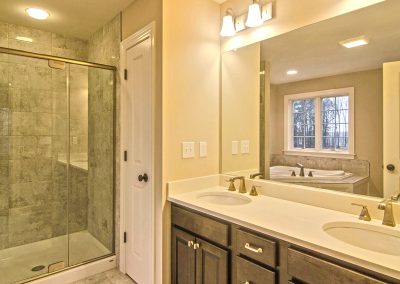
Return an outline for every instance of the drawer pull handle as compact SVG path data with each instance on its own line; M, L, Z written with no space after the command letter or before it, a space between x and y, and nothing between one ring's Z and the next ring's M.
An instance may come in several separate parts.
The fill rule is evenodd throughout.
M262 248L256 248L250 247L252 246L248 243L246 243L245 246L246 249L258 254L262 254L263 250Z
M195 244L194 243L193 241L188 241L187 243L188 247L192 248L191 247Z

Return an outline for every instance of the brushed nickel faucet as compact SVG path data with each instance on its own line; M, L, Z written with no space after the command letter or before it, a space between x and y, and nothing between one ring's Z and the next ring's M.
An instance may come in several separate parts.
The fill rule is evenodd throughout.
M233 182L234 184L234 181L239 180L240 180L239 193L247 193L245 182L245 177L243 176L237 176L239 177L234 177L229 180L231 183L232 184L233 184L233 188L235 188ZM229 190L232 191L230 185Z
M359 219L365 221L371 221L371 219L367 206L362 204L352 203L351 204L351 205L358 206L362 207L362 210L359 216Z
M301 177L305 177L304 170L304 165L300 163L297 163L296 166L300 168L300 172L299 176Z
M384 200L378 205L378 209L383 210L384 210L384 215L382 223L384 225L395 227L397 225L396 224L393 213L393 204L391 203L399 201L400 197L400 192L399 194L392 196L390 199Z
M263 176L262 173L255 173L250 175L250 179L255 179L258 175L262 180Z

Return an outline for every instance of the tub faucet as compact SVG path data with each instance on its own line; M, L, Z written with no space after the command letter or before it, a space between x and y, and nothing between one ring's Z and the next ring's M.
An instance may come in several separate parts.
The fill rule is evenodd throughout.
M384 215L382 224L385 225L394 227L397 225L396 224L393 213L393 202L399 201L400 197L400 193L398 194L393 196L389 199L388 200L384 200L378 205L378 209L383 210L384 210Z
M258 176L261 180L263 177L262 173L255 173L250 175L250 179L254 179Z
M305 177L304 170L304 165L300 163L297 163L296 166L300 168L300 172L299 176L301 177Z

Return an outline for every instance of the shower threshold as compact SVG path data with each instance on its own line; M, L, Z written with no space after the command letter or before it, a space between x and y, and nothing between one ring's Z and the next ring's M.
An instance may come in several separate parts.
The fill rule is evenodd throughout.
M36 277L48 273L48 267L53 264L63 262L65 267L74 265L112 253L106 247L86 230L78 232L49 239L6 249L0 251L0 264L1 284L15 283L30 278ZM46 268L38 271L31 271L35 267L42 265Z

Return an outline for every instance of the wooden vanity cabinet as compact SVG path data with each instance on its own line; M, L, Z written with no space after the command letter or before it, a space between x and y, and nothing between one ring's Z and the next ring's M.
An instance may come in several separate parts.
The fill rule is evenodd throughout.
M172 205L171 217L172 223L172 284L225 284L229 283L242 284L279 284L296 283L322 284L326 283L333 284L344 284L348 283L373 284L389 283L400 284L400 280L391 278L321 254L248 229L180 206Z

